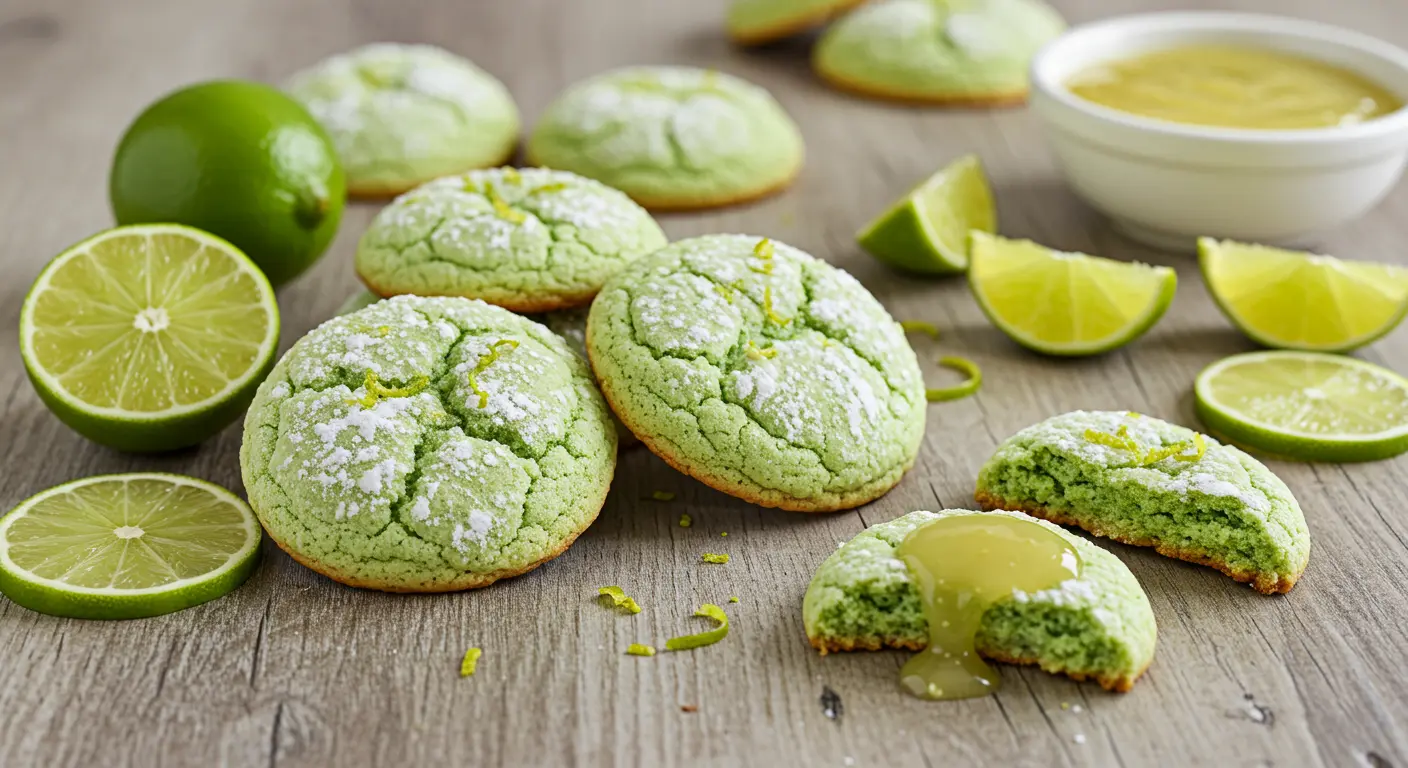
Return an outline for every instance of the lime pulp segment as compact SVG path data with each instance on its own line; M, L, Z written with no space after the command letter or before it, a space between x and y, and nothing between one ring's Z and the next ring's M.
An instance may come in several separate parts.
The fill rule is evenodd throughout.
M21 317L21 344L26 367L42 397L66 422L91 438L123 449L160 450L196 443L237 416L253 390L272 361L278 338L278 312L272 289L254 264L230 244L200 231L175 225L148 225L113 229L72 247L54 259L40 275L25 301ZM217 410L212 423L200 418ZM173 428L157 435L164 424Z
M1010 240L976 231L971 234L969 281L978 303L994 324L1017 342L1035 351L1055 355L1083 355L1101 353L1118 347L1145 333L1166 312L1178 284L1173 269L1055 251L1030 241Z
M970 154L955 161L926 180L865 227L857 236L858 243L879 260L901 269L930 274L951 274L964 272L968 263L968 233L972 230L996 232L996 215L992 193L979 159Z
M1258 352L1233 356L1212 364L1199 375L1194 385L1199 415L1211 429L1234 442L1277 455L1304 460L1333 461L1355 461L1387 458L1408 450L1408 380L1391 371L1357 359L1328 354L1299 352Z
M1363 346L1388 333L1401 322L1408 311L1408 270L1391 265L1340 259L1261 246L1202 238L1199 242L1200 264L1209 291L1228 318L1254 341L1269 347L1311 351L1344 352Z
M0 591L18 604L44 613L79 618L116 619L159 615L209 601L234 589L248 577L256 563L261 533L255 516L242 500L223 488L188 477L158 473L95 476L56 487L29 498L0 521Z

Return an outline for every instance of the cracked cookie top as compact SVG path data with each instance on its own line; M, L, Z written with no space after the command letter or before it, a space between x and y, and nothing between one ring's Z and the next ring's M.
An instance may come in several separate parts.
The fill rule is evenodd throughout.
M520 122L516 106L502 83L467 60L434 46L379 43L329 58L291 78L286 89L307 108L329 133L344 165L352 194L379 195L394 194L441 175L499 164L510 157L519 135Z
M887 0L860 8L828 29L814 51L814 65L824 77L851 89L883 96L921 100L985 101L1024 98L1028 87L1027 67L1038 49L1066 29L1060 14L1040 0Z
M439 178L398 198L378 214L359 242L355 262L360 278L379 295L447 295L478 299L519 312L544 312L588 304L605 281L632 260L665 246L667 239L653 217L625 195L598 182L559 170L498 168Z
M637 67L611 71L572 86L548 108L531 136L527 150L532 163L573 171L618 188L648 207L673 208L719 205L752 198L785 185L800 168L803 152L801 136L795 124L766 90L735 77L714 71L682 67Z
M588 353L607 397L620 418L646 445L673 465L712 486L755 503L801 511L824 511L858 506L888 491L913 463L924 431L925 399L920 369L900 327L872 295L848 274L785 244L745 235L715 235L680 241L638 262L608 283L592 306L588 328Z
M597 516L614 472L616 440L610 416L582 359L543 326L481 302L455 298L397 297L326 322L294 345L260 388L246 419L240 464L251 504L271 536L299 561L345 584L398 591L441 591L479 586L533 567L561 552Z

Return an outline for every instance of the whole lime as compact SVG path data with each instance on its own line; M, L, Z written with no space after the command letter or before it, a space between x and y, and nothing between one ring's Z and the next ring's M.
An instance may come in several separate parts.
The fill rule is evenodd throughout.
M301 105L277 89L258 83L232 80L201 83L171 93L145 109L129 127L118 145L110 175L109 195L118 224L181 223L221 236L245 252L275 285L285 283L315 263L335 236L346 198L344 172L327 134Z

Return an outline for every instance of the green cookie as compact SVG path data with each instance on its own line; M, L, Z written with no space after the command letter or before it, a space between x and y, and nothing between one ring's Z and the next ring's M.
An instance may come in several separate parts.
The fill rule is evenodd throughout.
M762 44L790 36L819 25L859 4L865 0L733 0L728 10L727 26L730 37L739 44L748 45Z
M1073 525L1126 544L1154 547L1165 556L1208 565L1267 594L1290 591L1307 565L1311 539L1301 509L1287 486L1258 461L1239 450L1185 428L1135 413L1078 411L1055 417L1022 430L1004 442L979 473L976 498L985 509L1016 509L1060 524Z
M1043 521L1034 521L1059 535L1074 547L1082 561L1081 576L1044 591L1019 594L991 606L983 616L976 643L981 655L1003 662L1039 665L1044 671L1095 680L1107 689L1127 691L1153 660L1157 630L1153 611L1139 583L1119 559L1082 538ZM811 644L822 652L891 648L922 649L928 646L928 628L919 593L905 564L894 556L896 548L912 530L929 521L951 515L1003 514L1030 519L1018 512L983 513L966 510L944 510L939 512L917 511L867 529L829 556L815 573L803 601L804 626Z
M715 488L758 504L797 511L831 511L859 506L889 491L913 463L924 431L926 397L919 367L902 329L852 276L787 245L741 235L716 235L680 241L636 263L608 283L591 307L586 346L605 395L620 419L646 446L673 466Z
M294 345L260 388L246 419L240 461L249 501L271 538L299 562L343 584L397 592L440 592L479 587L529 570L560 554L594 520L605 499L615 467L616 438L608 412L583 361L546 328L498 308L467 299L398 297L326 322Z
M691 209L726 205L758 198L786 187L802 166L803 146L799 129L768 92L739 78L709 70L680 67L637 67L608 72L572 86L549 106L530 138L526 152L532 164L572 171L611 185L652 209Z
M587 307L537 315L532 318L563 338L571 349L580 355L585 362L588 358L586 347L586 332L588 312ZM634 447L640 441L613 415L613 422L616 428L620 448Z
M1039 0L885 0L856 10L829 29L815 48L812 65L822 78L838 88L869 96L907 101L961 104L1019 103L1025 100L1028 89L1028 66L1039 48L1065 30L1065 22L1055 10Z
M463 175L440 178L396 199L378 214L359 242L354 264L364 283L379 295L445 295L479 299L521 313L546 312L588 304L606 280L632 260L665 246L667 238L649 214L625 195L598 182L559 170L503 168L473 171Z
M504 84L466 60L434 46L378 43L332 57L292 77L286 89L309 109L331 136L345 166L349 193L361 196L393 196L439 176L503 164L512 156L521 125L517 109Z

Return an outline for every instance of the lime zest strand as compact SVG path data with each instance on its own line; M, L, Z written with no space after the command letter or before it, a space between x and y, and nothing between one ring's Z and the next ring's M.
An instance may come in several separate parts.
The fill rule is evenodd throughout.
M679 522L679 526L683 528L688 528L692 526L693 521L691 516L687 513L682 513Z
M518 341L511 339L499 339L491 344L489 350L481 356L473 370L468 374L468 383L473 393L478 396L478 408L482 409L487 407L489 396L478 384L477 377L485 372L501 355L500 349L504 347L515 350L519 345Z
M759 274L769 275L773 274L773 258L775 254L775 246L769 238L763 238L755 245L753 253L756 258L762 261L762 267L756 267L750 263L748 266L749 270Z
M364 409L374 407L383 398L396 398L413 396L426 389L429 383L428 377L424 375L419 375L404 387L386 387L380 384L374 371L368 370L365 375L364 384L365 394L360 398L349 399L347 404L360 404Z
M656 654L656 650L653 646L637 643L631 643L626 650L627 655L646 657L652 657Z
M640 614L643 610L634 599L626 595L620 586L607 586L599 588L598 592L599 596L607 599L601 602L608 602L630 614Z
M732 596L728 599L730 603L738 603L740 602L740 598L736 596Z
M1196 462L1202 460L1206 454L1207 446L1205 438L1199 433L1195 433L1193 441L1193 446L1194 452L1192 455L1180 454L1175 456L1175 460L1186 462Z
M922 333L933 339L940 339L940 332L935 324L926 321L914 320L906 320L899 323L902 329L906 332L913 332Z
M710 553L704 553L702 556L702 562L709 564L727 564L731 558L728 554Z
M721 608L716 605L706 603L702 605L695 611L694 616L708 618L717 622L717 626L710 630L695 634L677 637L669 639L666 644L667 650L674 651L690 650L714 644L722 640L727 636L729 629L728 617Z
M715 291L725 298L725 299L730 305L734 303L734 290L732 287L723 285L715 284L713 287Z
M521 224L527 219L526 214L511 207L500 195L492 183L486 183L485 193L493 207L495 215L499 218L514 224Z
M1114 435L1090 429L1085 431L1084 436L1087 441L1120 450L1124 450L1134 454L1136 458L1133 466L1146 467L1170 458L1183 462L1198 462L1204 457L1207 447L1206 440L1201 434L1195 433L1192 440L1179 442L1171 445L1151 448L1144 452L1135 440L1130 437L1126 426L1121 425Z
M982 373L978 365L972 361L962 357L949 356L940 359L937 364L964 373L968 378L961 384L946 388L930 388L925 391L926 400L930 402L940 402L960 399L971 395L978 391L982 383Z
M771 346L763 348L759 347L750 339L745 350L746 356L751 360L757 360L770 359L776 356L777 350Z
M467 649L462 660L460 670L460 677L465 678L473 676L477 669L477 664L482 654L482 649L475 647Z
M1128 451L1137 455L1140 454L1140 446L1129 435L1127 426L1121 425L1115 434L1104 433L1093 429L1087 429L1084 433L1084 439L1088 442L1120 450Z
M506 166L501 169L503 179L507 182L519 186L522 182L522 176L516 168L510 166Z
M764 293L764 306L766 317L768 320L781 327L785 327L791 323L792 319L783 317L776 313L773 302L771 286L765 286Z
M676 494L673 492L661 490L651 492L650 499L659 502L671 502L676 498Z

